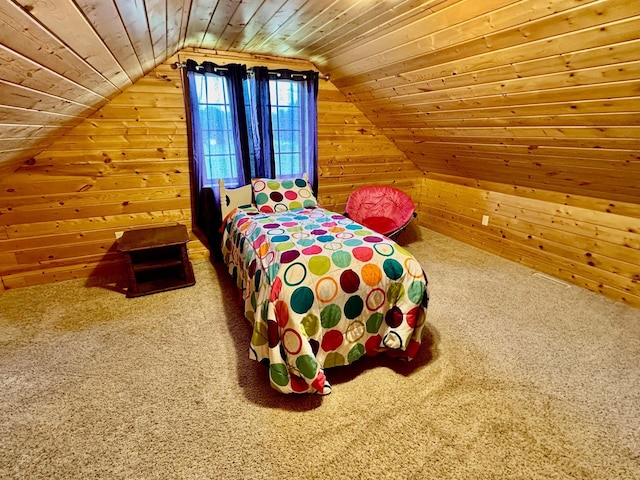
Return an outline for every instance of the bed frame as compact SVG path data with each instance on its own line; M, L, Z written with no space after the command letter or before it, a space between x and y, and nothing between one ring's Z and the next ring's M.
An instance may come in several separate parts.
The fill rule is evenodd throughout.
M230 189L226 188L223 179L219 179L218 183L220 191L220 206L223 220L229 213L239 206L248 205L252 204L253 199L252 188L251 184L236 188Z

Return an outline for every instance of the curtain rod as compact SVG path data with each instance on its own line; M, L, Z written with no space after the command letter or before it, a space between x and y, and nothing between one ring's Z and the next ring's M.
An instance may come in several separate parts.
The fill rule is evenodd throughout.
M183 63L177 62L175 62L171 64L171 68L174 69L179 69L186 68L187 65ZM327 81L331 80L330 79L330 75L328 74L326 74L320 77ZM221 66L221 68L224 68L224 66Z

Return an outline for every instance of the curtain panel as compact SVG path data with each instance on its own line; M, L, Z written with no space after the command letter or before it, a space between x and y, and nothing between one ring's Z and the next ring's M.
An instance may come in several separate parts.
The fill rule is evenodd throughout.
M238 180L238 185L247 184L251 180L249 157L249 146L244 96L244 81L247 74L245 65L229 64L222 67L207 61L199 65L194 60L186 60L186 95L189 100L187 109L190 140L190 150L192 174L192 208L195 225L205 236L216 261L221 260L220 244L221 240L219 229L222 222L220 207L220 197L218 185L208 181L206 174L203 131L208 130L208 123L213 120L199 106L208 95L206 77L215 75L224 78L229 92L229 101L231 106L233 131L236 140L235 147L236 171L243 175Z
M276 170L272 134L271 109L269 82L269 72L267 67L252 67L248 73L248 111L247 116L250 120L248 127L252 132L250 145L251 159L251 178L276 178Z

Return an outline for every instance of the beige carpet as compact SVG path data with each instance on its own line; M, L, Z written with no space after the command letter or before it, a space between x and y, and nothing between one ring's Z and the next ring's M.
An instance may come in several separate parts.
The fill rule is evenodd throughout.
M126 299L117 285L81 280L8 291L0 296L0 479L577 479L640 479L640 311L573 286L567 287L536 275L530 270L417 226L399 238L415 253L430 276L429 332L418 359L407 364L383 356L326 372L334 387L331 396L282 396L269 387L265 367L248 359L249 326L234 299L234 288L224 269L205 262L195 263L196 286L135 299Z

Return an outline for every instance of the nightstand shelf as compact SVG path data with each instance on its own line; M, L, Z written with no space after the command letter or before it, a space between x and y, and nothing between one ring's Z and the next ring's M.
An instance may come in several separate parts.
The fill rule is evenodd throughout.
M195 285L195 280L187 249L188 234L185 226L181 225L134 230L126 231L118 241L118 250L123 253L125 262L129 286L127 292L127 297L134 297Z
M171 267L178 266L182 266L182 260L162 259L158 259L160 260L148 261L132 265L134 272L140 272L148 270L152 270Z

